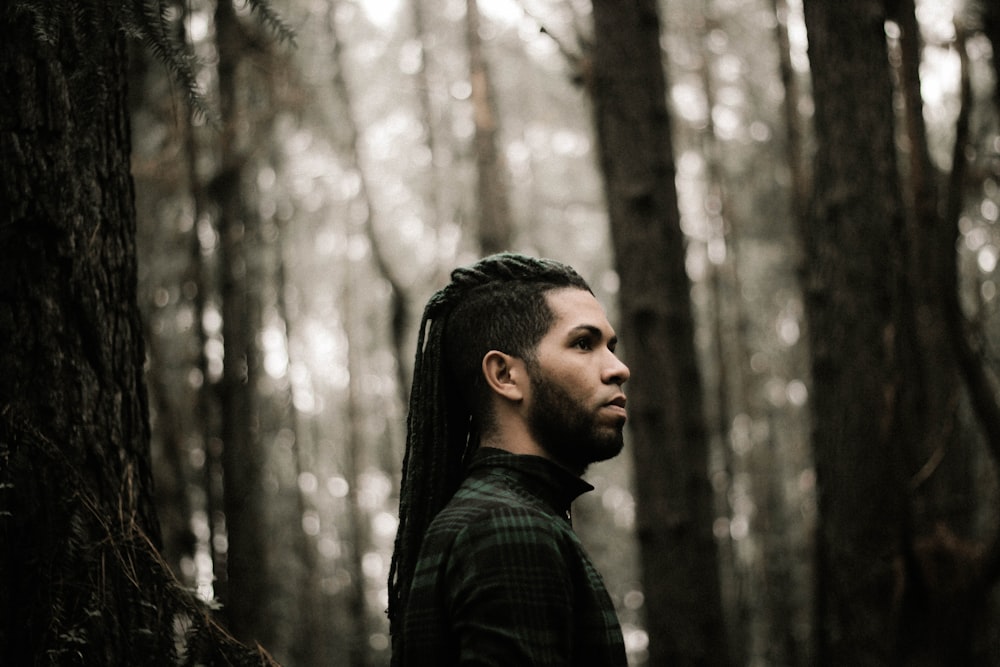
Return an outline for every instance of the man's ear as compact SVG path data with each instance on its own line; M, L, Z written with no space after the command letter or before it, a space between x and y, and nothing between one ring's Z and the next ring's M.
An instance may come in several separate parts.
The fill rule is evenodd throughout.
M512 401L520 401L524 396L524 384L527 378L523 361L518 358L496 350L491 350L484 357L482 363L482 370L487 384L491 391L502 397Z

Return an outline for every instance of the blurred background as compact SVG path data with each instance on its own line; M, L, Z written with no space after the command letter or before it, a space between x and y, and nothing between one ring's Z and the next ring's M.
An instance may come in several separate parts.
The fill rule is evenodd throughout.
M445 284L451 269L503 248L566 261L587 278L621 331L619 265L631 258L614 256L591 90L589 53L595 40L590 2L579 0L272 0L263 8L190 0L169 5L170 24L191 50L203 112L188 105L184 89L154 56L136 46L130 69L133 165L138 213L140 300L145 322L156 496L166 559L182 583L218 606L218 615L238 639L258 642L285 666L388 664L387 577L395 528L407 398L419 317L428 295ZM704 417L705 446L718 584L690 581L688 596L718 596L733 665L822 665L813 641L820 607L816 560L817 488L810 414L813 390L805 316L802 183L810 179L814 108L803 8L798 0L666 0L660 3L660 42L676 174L676 189ZM919 24L918 81L929 166L945 182L955 153L967 159L954 244L958 294L980 340L978 363L988 374L1000 369L996 269L1000 253L996 68L987 28L997 9L963 0L918 0L910 12ZM916 493L958 449L933 446L907 474L915 514L935 516L914 530L912 559L938 563L953 583L980 566L998 527L996 468L965 391L950 414L963 461L946 494ZM631 665L651 664L647 579L656 577L656 562L641 562L637 527L656 509L637 504L629 433L624 454L587 472L595 491L578 501L573 521L619 608ZM896 79L901 172L912 177L912 138L903 119L907 42L904 22L887 20L883 37ZM961 600L977 609L979 656L996 646L997 604L991 586ZM953 151L962 120L966 149Z

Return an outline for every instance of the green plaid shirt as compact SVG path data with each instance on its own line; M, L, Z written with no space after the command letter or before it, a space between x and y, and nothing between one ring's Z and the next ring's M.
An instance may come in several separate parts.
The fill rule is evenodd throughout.
M474 455L467 477L449 504L434 518L423 543L402 624L403 666L460 665L609 667L627 665L623 637L614 607L600 576L588 558L570 524L569 507L573 499L594 487L544 458L512 454L496 448L483 448Z

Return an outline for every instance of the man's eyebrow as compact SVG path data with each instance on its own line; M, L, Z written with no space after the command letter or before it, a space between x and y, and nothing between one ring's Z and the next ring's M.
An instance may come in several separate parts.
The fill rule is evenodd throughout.
M599 326L588 324L580 324L569 330L566 337L572 337L584 333L596 338L604 338L604 331ZM612 335L609 339L609 344L614 344L618 342L618 335Z

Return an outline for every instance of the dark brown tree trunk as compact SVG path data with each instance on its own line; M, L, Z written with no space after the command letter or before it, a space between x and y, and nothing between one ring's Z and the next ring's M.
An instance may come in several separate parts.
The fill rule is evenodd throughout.
M992 44L992 61L995 84L994 89L994 102L1000 109L1000 4L992 0L981 0L981 13L984 32Z
M913 417L924 439L914 442L911 485L915 510L911 536L913 556L900 641L903 660L915 665L973 664L977 630L982 629L981 618L992 581L979 578L981 545L974 534L976 506L975 453L969 445L978 442L965 429L962 361L969 353L965 339L965 318L959 303L958 258L959 214L950 201L939 195L939 183L944 182L933 166L927 142L920 78L922 43L913 0L896 0L892 17L900 28L897 70L905 120L908 167L906 174L907 231L910 242L908 273L916 315L914 329L920 348L919 412ZM961 105L957 123L950 197L961 199L964 188L969 94L964 43L957 45L962 58ZM988 390L989 413L996 416L996 392ZM979 411L981 425L993 419ZM986 361L979 358L975 363L981 367Z
M153 509L146 394L142 378L144 350L136 290L135 216L129 162L129 128L125 92L127 58L124 39L109 3L92 3L79 12L54 12L54 22L36 26L27 12L0 11L0 338L0 571L0 663L11 665L50 664L141 664L151 655L171 656L170 620L155 602L163 589L149 580L150 542L157 544L159 532Z
M466 0L467 20L466 31L470 65L471 95L475 128L475 154L477 166L477 182L478 238L482 254L487 255L509 249L514 235L508 198L508 178L499 136L499 124L492 78L484 53L480 33L480 17L477 0Z
M660 24L655 0L616 2L601 0L594 3L594 52L592 88L597 136L608 201L616 267L620 277L622 345L633 373L629 384L630 442L636 464L637 530L641 554L650 665L728 665L715 542L712 533L712 492L708 481L707 432L702 403L702 384L696 359L689 279L685 271L685 239L680 228L665 81L660 48Z
M809 219L802 230L805 249L805 303L812 359L814 448L820 514L817 538L817 659L821 665L892 665L897 654L899 598L904 588L904 531L907 524L907 481L904 467L908 437L906 415L914 414L906 372L913 366L911 315L907 312L903 270L906 260L904 217L895 156L892 85L884 33L885 13L878 0L804 1L814 93L817 152L814 165L815 189Z
M211 188L218 214L220 290L224 352L223 375L220 390L225 526L228 547L225 554L225 574L219 578L219 595L229 630L241 641L268 644L274 628L267 621L269 585L268 539L265 528L266 509L262 481L266 455L260 439L260 413L256 395L259 367L256 333L259 329L259 306L253 282L253 250L257 235L257 218L244 196L249 138L245 129L251 122L241 86L246 48L245 34L230 0L219 0L215 13L221 129L219 152L221 165Z

